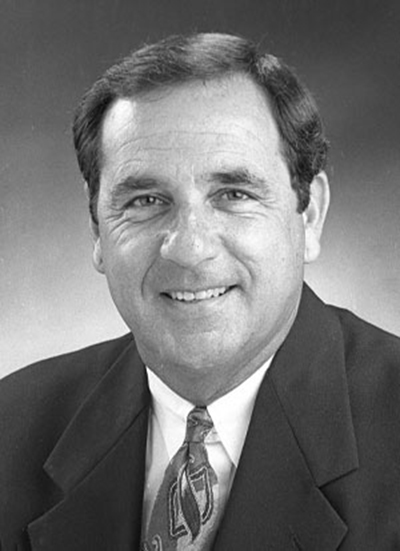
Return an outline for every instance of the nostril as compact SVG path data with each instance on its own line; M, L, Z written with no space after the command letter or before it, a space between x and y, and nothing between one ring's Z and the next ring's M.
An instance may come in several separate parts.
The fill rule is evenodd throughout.
M171 261L183 267L191 267L196 266L205 260L208 260L216 256L217 250L215 238L208 231L195 231L188 229L181 228L165 236L161 244L160 250L160 254L163 259Z

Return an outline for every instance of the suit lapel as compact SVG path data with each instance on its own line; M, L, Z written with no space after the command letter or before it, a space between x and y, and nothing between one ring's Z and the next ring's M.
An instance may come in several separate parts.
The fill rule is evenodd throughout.
M149 396L144 368L132 342L91 393L69 425L46 462L45 471L64 492L64 499L49 511L29 525L28 530L33 550L53 551L94 549L98 551L111 549L130 550L139 547L147 431Z
M328 551L337 549L348 528L324 495L321 486L354 470L358 465L357 453L350 409L344 365L342 336L339 324L326 308L306 287L296 321L282 348L277 353L260 389L230 497L215 543L214 551L250 549L305 549L309 551Z
M311 290L305 287L298 315L290 333L282 347L278 352L269 374L287 418L317 485L321 486L351 471L358 467L358 456L349 397L344 351L343 333L337 316L314 295Z

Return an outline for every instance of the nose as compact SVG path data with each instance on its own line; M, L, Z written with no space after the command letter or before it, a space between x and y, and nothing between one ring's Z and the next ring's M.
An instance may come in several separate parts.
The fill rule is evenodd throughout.
M205 213L206 207L202 210L192 206L188 206L177 213L172 225L168 230L164 236L160 251L161 257L185 268L193 268L204 262L211 260L217 255L218 241L215 225L212 218L212 214Z

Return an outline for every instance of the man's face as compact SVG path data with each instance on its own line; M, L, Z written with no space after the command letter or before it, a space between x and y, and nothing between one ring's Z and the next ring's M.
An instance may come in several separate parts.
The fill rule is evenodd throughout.
M239 384L276 350L286 336L296 314L302 287L305 243L304 216L297 213L297 197L291 186L288 169L282 156L277 128L266 99L258 87L245 77L237 76L217 81L182 85L136 99L117 100L106 116L103 128L103 160L98 207L99 226L95 228L94 260L98 270L105 273L117 308L134 335L142 358L165 382L188 397L204 391L210 399Z

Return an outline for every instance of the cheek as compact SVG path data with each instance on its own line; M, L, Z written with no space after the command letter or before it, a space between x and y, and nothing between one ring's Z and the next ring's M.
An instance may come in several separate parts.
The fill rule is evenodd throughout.
M301 224L295 218L295 223L291 224L287 221L285 222L254 224L252 228L237 233L237 238L231 248L232 254L244 265L249 276L249 284L256 286L261 294L276 292L296 284L302 278L304 245L304 232Z
M302 256L304 247L304 233L301 223L296 219L292 222L286 219L277 219L275 220L262 220L243 227L239 226L231 243L232 248L240 252L241 257L246 259L250 262L258 263L269 262L278 264L287 262Z
M108 242L103 248L104 269L112 293L115 299L118 296L131 300L134 295L142 294L143 284L152 261L152 248L150 242L143 243L139 240L133 238L119 246L112 242Z

